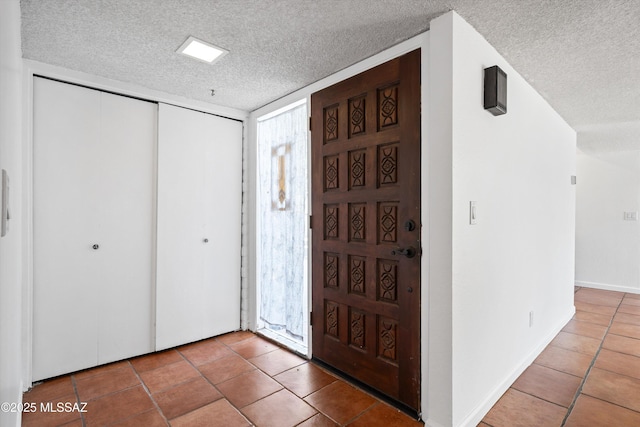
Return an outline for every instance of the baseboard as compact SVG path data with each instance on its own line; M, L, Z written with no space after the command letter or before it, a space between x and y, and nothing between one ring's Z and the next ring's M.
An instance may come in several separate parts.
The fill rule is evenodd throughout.
M580 281L575 281L575 285L577 286L591 288L605 290L615 291L629 293L640 294L640 288L636 288L625 286L607 284L594 282Z
M573 304L568 312L544 338L541 344L523 358L522 362L497 386L490 392L487 398L476 407L459 425L461 427L474 427L478 425L489 411L522 373L526 370L546 347L566 325L575 314L575 308Z
M425 427L446 427L441 424L437 422L430 419L427 419L425 422Z

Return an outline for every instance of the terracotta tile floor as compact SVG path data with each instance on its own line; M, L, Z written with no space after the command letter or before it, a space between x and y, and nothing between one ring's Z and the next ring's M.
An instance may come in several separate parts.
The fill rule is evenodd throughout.
M483 419L479 426L508 427L519 426L548 427L611 427L640 426L640 295L576 287L575 298L576 314L534 362L515 382Z
M422 426L418 422L306 360L300 358L249 332L237 332L161 352L76 373L44 382L24 395L24 402L70 405L86 402L86 412L39 412L23 414L23 426L222 426L226 427L243 426L348 426L385 427ZM640 426L640 295L576 287L575 299L576 315L502 397L478 426L586 427Z
M422 424L315 365L251 333L237 332L169 350L71 374L44 382L24 394L24 402L58 408L58 403L69 408L86 402L85 412L71 411L54 412L40 411L23 414L23 426L130 426L135 427L176 426L196 427L200 426L319 427L329 426L408 427Z

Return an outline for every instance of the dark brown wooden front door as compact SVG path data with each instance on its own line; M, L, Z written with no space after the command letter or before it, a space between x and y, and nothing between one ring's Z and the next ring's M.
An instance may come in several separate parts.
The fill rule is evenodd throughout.
M420 142L420 51L416 50L312 95L312 206L313 356L418 411L420 403Z

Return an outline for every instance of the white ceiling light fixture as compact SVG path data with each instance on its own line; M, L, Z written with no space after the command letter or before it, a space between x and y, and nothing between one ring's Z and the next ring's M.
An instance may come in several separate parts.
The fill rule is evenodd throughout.
M198 39L190 35L187 40L181 45L177 52L204 62L211 64L218 60L228 53L228 51Z

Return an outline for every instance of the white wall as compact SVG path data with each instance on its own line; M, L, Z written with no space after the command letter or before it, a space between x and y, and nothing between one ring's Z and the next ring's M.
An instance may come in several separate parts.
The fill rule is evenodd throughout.
M640 221L624 221L624 212L638 212L640 208L640 151L587 153L578 151L577 161L576 230L576 284L586 286L620 291L640 293Z
M452 323L452 219L453 173L452 169L453 101L453 48L452 15L448 13L449 18L436 19L430 23L428 58L428 76L423 82L423 88L428 87L428 94L423 104L427 106L427 119L426 125L427 143L423 146L428 150L427 163L422 162L423 174L423 190L428 189L422 200L422 213L428 215L428 227L423 234L423 239L428 239L428 251L427 266L422 267L422 289L427 298L422 315L423 335L427 337L428 345L423 342L422 352L428 354L427 362L422 364L422 380L426 387L426 399L423 403L423 417L430 426L451 426L453 410L452 379L453 336Z
M429 130L430 140L430 253L430 355L429 374L435 376L429 383L430 402L428 425L476 425L500 396L570 318L573 313L575 187L570 178L575 172L575 133L502 57L468 24L455 13L448 13L431 22L431 89ZM508 74L508 114L497 117L483 110L483 68L499 65ZM478 201L478 224L469 226L469 201ZM534 326L529 326L529 311L534 311ZM446 400L439 390L450 391L450 401ZM448 361L440 355L452 354Z
M21 403L22 385L21 381L22 369L22 332L21 328L22 306L22 268L21 264L22 240L21 206L22 200L21 181L22 169L22 68L20 30L20 11L19 0L0 0L0 168L7 170L10 178L10 196L11 220L8 234L0 239L0 402ZM0 426L14 426L20 424L20 414L0 411Z

